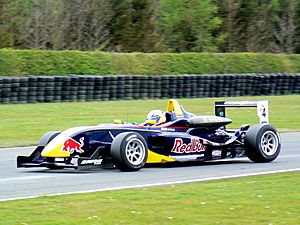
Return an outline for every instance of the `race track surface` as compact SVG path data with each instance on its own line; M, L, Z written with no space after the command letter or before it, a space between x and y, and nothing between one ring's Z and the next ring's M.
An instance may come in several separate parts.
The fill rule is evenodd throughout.
M34 147L24 147L4 149L0 149L0 201L11 199L24 198L42 195L48 195L65 193L124 188L134 186L160 185L173 183L186 182L197 180L214 179L219 177L234 176L286 170L300 170L300 133L281 133L283 143L280 155L274 162L261 164L252 162L247 159L236 159L216 162L188 163L164 166L153 166L144 168L138 172L129 172L125 173L115 169L103 169L88 171L77 171L72 169L58 170L50 170L42 168L28 168L16 169L16 159L17 155L28 155L33 151Z

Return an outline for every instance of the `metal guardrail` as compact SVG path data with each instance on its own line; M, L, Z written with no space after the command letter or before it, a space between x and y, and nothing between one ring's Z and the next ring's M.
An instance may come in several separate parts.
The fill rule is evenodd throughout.
M40 76L0 77L0 103L25 103L48 102L98 101L125 99L139 99L172 98L185 98L218 97L267 95L275 95L300 94L300 73L278 73L264 74L260 73L252 74L201 74L148 76L130 75L79 75L57 76Z

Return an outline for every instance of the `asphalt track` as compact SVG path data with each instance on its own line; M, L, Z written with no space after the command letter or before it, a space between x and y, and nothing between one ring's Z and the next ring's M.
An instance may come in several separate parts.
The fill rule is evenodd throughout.
M34 147L23 147L4 149L0 149L0 201L23 198L28 198L43 195L52 195L79 192L88 192L98 190L102 190L119 189L131 187L137 187L178 183L215 179L226 177L234 177L257 174L270 173L278 171L289 171L300 170L300 133L281 133L283 145L279 156L273 163L253 163L247 159L237 159L214 162L190 163L162 166L152 166L144 168L138 172L128 173L121 172L116 169L101 169L89 171L77 171L72 169L58 170L50 170L42 168L28 168L16 169L16 155L29 155L32 151Z

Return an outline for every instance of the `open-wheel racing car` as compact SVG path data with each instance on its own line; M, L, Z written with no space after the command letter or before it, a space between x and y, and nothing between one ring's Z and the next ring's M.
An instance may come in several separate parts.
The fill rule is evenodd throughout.
M268 123L268 101L224 101L215 103L215 116L196 116L184 110L175 99L169 99L166 112L154 110L149 113L145 122L141 124L127 123L117 121L113 124L101 124L96 126L74 127L61 132L53 131L48 132L42 136L36 148L30 156L17 156L17 167L46 167L52 169L71 168L80 169L88 169L100 167L111 163L122 171L136 171L140 169L147 163L161 163L179 161L197 161L216 160L228 158L246 157L255 162L270 162L277 158L281 147L280 137L276 129ZM245 125L235 130L230 130L225 127L233 121L225 117L225 107L257 107L257 114L260 119L260 123L253 126Z

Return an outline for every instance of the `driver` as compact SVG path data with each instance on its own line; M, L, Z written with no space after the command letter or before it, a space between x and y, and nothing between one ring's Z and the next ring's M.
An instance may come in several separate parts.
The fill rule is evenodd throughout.
M148 113L147 118L145 122L148 125L159 125L166 122L166 113L160 110L153 110Z

